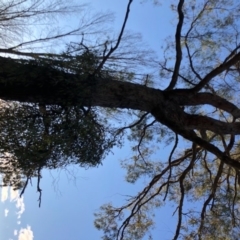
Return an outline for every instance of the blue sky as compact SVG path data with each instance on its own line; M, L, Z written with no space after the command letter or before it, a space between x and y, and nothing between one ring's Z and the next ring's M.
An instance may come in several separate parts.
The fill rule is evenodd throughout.
M45 240L49 239L58 240L94 240L100 239L101 233L94 228L93 221L93 212L97 210L103 203L112 202L118 204L123 203L124 195L134 195L143 187L145 182L135 185L131 185L124 182L124 172L120 167L119 160L131 156L131 150L127 141L125 145L122 149L113 148L113 154L109 154L103 162L103 165L96 168L87 170L74 167L70 167L66 170L50 171L44 171L41 186L43 190L42 203L41 208L38 208L38 194L36 191L36 182L29 186L20 200L18 197L18 192L6 188L2 188L1 193L0 216L0 236L0 240ZM161 56L161 45L166 36L174 33L174 29L170 22L172 18L172 13L167 5L154 6L152 1L146 1L142 4L136 0L132 4L130 17L127 25L127 29L132 31L141 33L145 42ZM116 30L120 29L128 1L126 0L92 0L88 1L96 11L102 11L109 10L115 12L116 19L113 24ZM174 220L171 216L173 210L168 208L157 213L156 224L154 231L153 239L170 239L174 232ZM160 153L162 158L167 156L168 151L166 150Z

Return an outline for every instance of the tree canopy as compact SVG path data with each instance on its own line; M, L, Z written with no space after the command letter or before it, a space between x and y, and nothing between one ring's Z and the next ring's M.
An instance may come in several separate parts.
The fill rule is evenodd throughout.
M42 169L63 168L72 163L87 168L101 164L108 151L116 144L124 144L123 136L127 135L134 145L132 158L124 160L121 165L126 169L126 180L133 184L144 176L150 181L143 190L128 199L125 205L116 207L111 204L104 205L96 215L95 226L103 232L103 239L142 239L154 225L154 211L163 206L166 201L175 203L178 220L173 239L240 239L239 201L240 197L240 138L240 111L238 94L240 90L240 2L229 0L176 1L169 6L175 14L175 36L167 39L164 45L163 55L158 62L152 52L139 43L139 35L127 33L126 28L133 0L129 0L122 26L117 36L111 36L106 21L112 18L110 13L94 15L89 19L84 18L84 7L59 0L5 0L0 3L0 97L1 101L0 116L0 148L1 160L0 171L3 176L3 185L21 189L23 194L31 178L38 177L37 189L41 195L40 181ZM54 28L52 23L56 23L63 21L58 17L63 15L67 18L75 14L79 17L79 12L83 13L81 24L75 28L62 30ZM157 147L162 144L173 145L168 158L155 160L151 157ZM117 125L113 120L120 115L127 120ZM50 28L35 29L34 25L37 21ZM153 68L158 69L159 76L150 75ZM135 118L134 122L127 122L130 116Z

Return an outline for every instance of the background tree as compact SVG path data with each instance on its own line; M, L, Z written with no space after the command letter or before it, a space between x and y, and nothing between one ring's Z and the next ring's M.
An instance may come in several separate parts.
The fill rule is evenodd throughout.
M5 175L5 183L24 190L30 177L40 177L41 169L62 167L69 163L94 166L100 163L104 153L120 140L124 133L129 134L129 139L136 142L133 158L122 162L127 171L127 182L134 183L143 176L149 177L149 183L140 193L128 199L125 205L116 208L110 204L104 205L96 216L95 226L104 232L103 239L142 239L145 234L154 224L154 209L163 206L165 201L173 201L176 205L178 221L173 239L238 239L240 234L239 227L239 175L240 165L239 158L240 110L237 96L238 92L240 51L239 38L239 13L240 6L237 1L225 0L216 1L206 0L196 2L180 0L177 5L171 4L172 10L178 15L174 41L168 39L162 60L158 62L161 80L167 87L160 90L156 82L149 85L154 79L143 73L141 66L152 60L144 57L149 50L143 49L127 49L130 38L124 34L132 0L129 1L122 27L117 39L102 38L94 45L90 44L97 38L86 38L88 28L80 28L64 33L31 39L14 37L21 25L21 21L28 18L34 20L42 14L49 16L56 13L69 13L64 11L61 4L53 5L51 12L45 2L33 1L20 1L4 2L1 7L2 37L10 36L13 42L5 41L1 49L2 53L18 56L10 58L5 55L0 58L0 98L6 101L2 104L1 115L2 136L1 141L1 170ZM158 144L165 143L174 143L168 159L150 160L154 150L152 143ZM78 39L68 44L65 50L49 50L48 42L72 35L80 35ZM135 122L115 127L110 117L129 113L137 118ZM100 17L84 26L91 27L105 19ZM45 52L37 52L38 43L43 44ZM186 141L186 148L182 152L179 146L181 141ZM15 27L8 31L8 27L10 23ZM197 207L190 208L197 201ZM112 111L103 111L105 107Z

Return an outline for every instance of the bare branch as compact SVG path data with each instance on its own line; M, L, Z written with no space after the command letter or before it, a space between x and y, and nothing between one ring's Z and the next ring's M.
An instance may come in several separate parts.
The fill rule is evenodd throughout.
M183 182L186 176L193 167L196 160L196 144L193 143L192 145L192 149L193 155L192 153L192 158L187 168L184 170L179 179L179 182L181 194L178 209L178 222L174 238L172 239L177 240L180 233L180 231L182 220L182 214L184 199L185 195L185 191L184 184Z
M155 125L153 124L157 121L155 120L154 120L149 124L145 125L143 129L142 130L141 136L139 141L138 144L137 148L140 155L142 159L145 163L146 164L145 160L141 152L140 147L143 140L145 136L147 128L148 128L153 125Z
M157 107L156 109L153 109L152 113L156 118L159 121L174 131L174 132L179 134L185 138L199 145L208 151L214 154L215 155L222 161L226 164L230 166L231 166L239 171L240 169L240 162L234 160L229 157L218 148L212 144L204 140L197 136L195 132L192 130L188 130L181 125L177 124L175 123L177 122L171 122L168 118L167 122L166 120L162 114L160 110L160 113ZM196 129L204 129L203 125L204 126L206 122L204 120L208 119L211 123L212 124L218 124L218 128L219 127L219 123L220 121L214 120L206 117L198 116L194 116L194 118L198 119L199 121L199 128L197 127ZM186 124L184 125L189 127L189 125L191 121L182 121ZM220 125L224 124L224 127L228 127L230 123L229 123L225 123L221 122ZM232 124L236 124L239 128L240 131L240 123L231 123ZM230 133L233 133L230 129ZM189 119L193 117L192 115ZM209 126L206 128L210 128ZM191 120L195 121L194 119Z
M122 132L127 129L130 129L136 126L142 122L149 113L147 112L148 113L144 113L140 118L140 119L128 126L118 129L116 135L120 134Z
M129 16L131 3L133 2L133 0L129 0L126 12L124 21L119 35L116 43L114 47L111 47L111 48L104 58L103 59L102 61L94 72L93 75L97 74L102 68L105 63L113 52L117 49L121 41L123 33L124 33L125 27Z
M168 163L170 167L171 165L172 157L174 153L175 149L176 150L178 143L178 136L179 135L175 134L175 142L173 147L169 156ZM166 191L163 201L165 201L168 194L169 186L169 182L172 176L172 168L169 169L168 181L167 181L168 183L166 189Z
M177 82L178 77L181 63L182 57L181 40L181 32L184 20L184 15L182 10L184 2L184 0L179 0L178 7L179 22L178 23L175 36L176 48L176 60L174 70L171 81L169 85L166 89L167 90L172 90L175 86Z
M221 109L229 113L235 118L240 118L240 109L235 105L224 98L219 96L218 95L206 92L201 92L193 95L189 94L190 95L184 95L172 92L174 93L170 95L181 105L190 106L202 105L206 105L204 104L210 105L219 109Z
M177 179L176 181L168 181L160 185L156 191L148 197L147 196L150 192L154 185L158 183L159 180L163 178L164 174L166 173L173 167L179 166L185 159L189 157L193 153L187 153L187 154L171 162L171 165L166 166L160 173L153 177L153 178L145 188L131 201L126 205L121 208L121 211L130 207L131 207L131 212L118 229L118 233L117 236L120 236L120 239L124 240L124 232L128 225L131 219L132 218L136 215L138 211L140 211L143 206L154 198L159 195L162 190L167 184L171 184L176 183Z
M42 189L40 187L40 181L42 177L41 174L42 167L40 167L38 168L37 183L37 191L39 192L39 196L38 200L39 204L39 207L41 207L42 193Z
M28 176L25 182L24 186L19 196L21 197L19 198L21 198L25 191L27 186L28 186L28 183L31 178L29 177Z
M14 46L10 48L9 49L9 50L13 50L17 48L22 47L26 45L31 45L35 43L44 42L48 42L48 41L56 39L63 38L67 36L73 35L75 34L80 35L79 32L79 30L82 28L78 28L78 29L71 30L71 31L60 34L56 34L56 35L50 37L40 38L33 40L24 42Z
M188 79L184 77L184 76L179 73L179 77L183 79L183 81L187 82L187 83L195 86L196 84L192 82ZM164 66L160 63L159 64L163 70L165 70L169 72L173 73L174 70L168 68Z
M207 207L212 199L214 198L218 185L220 177L221 177L223 170L224 164L221 160L220 166L219 166L217 174L214 180L214 182L212 186L212 190L205 202L204 202L201 213L201 222L198 231L199 238L201 239L201 235L204 224L205 215L206 213Z
M60 54L44 53L39 53L23 52L10 49L6 49L0 48L0 53L5 53L19 56L23 56L35 58L46 57L58 57L62 56Z
M195 69L193 64L192 57L193 55L190 54L190 49L188 43L188 37L194 26L197 21L201 16L205 10L208 3L208 1L206 1L206 2L203 6L201 10L200 10L198 14L192 22L190 27L185 37L185 44L187 51L189 61L190 65L190 67L193 72L199 80L202 80L201 76L197 73Z
M189 88L189 92L193 92L194 93L198 92L207 84L215 77L226 70L228 70L231 66L235 64L239 61L240 61L240 52L236 54L231 58L227 61L225 61L220 65L207 74L196 86L190 89ZM230 56L233 54L231 53L228 55ZM228 59L228 58L229 57L225 58Z

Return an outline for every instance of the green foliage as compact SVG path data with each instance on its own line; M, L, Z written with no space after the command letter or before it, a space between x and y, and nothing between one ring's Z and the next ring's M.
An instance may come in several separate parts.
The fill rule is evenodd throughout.
M152 229L154 223L152 219L153 214L151 213L152 207L156 205L152 202L149 204L144 204L144 205L141 211L136 211L135 207L130 205L122 207L115 208L110 204L106 204L101 207L100 212L95 214L96 219L94 223L96 228L100 230L100 229L104 229L104 236L101 238L104 240L123 238L127 240L138 239L142 239L149 230ZM127 218L124 216L132 213L134 214L134 218ZM123 219L126 219L123 224L119 228L119 223L121 223Z
M76 164L82 167L92 167L101 164L101 160L112 146L113 142L109 138L106 127L99 123L96 114L93 110L88 110L79 107L65 108L58 106L37 106L30 104L9 103L3 102L0 112L0 126L2 130L1 134L0 143L1 159L7 164L12 165L14 169L13 174L19 170L28 177L34 176L39 167L50 169L63 168L70 164ZM14 185L14 183L10 183L4 182L5 185ZM1 172L5 173L4 168L1 168Z

